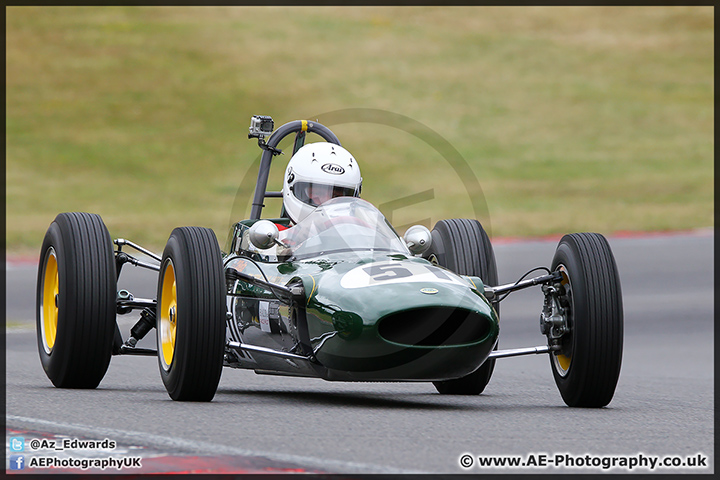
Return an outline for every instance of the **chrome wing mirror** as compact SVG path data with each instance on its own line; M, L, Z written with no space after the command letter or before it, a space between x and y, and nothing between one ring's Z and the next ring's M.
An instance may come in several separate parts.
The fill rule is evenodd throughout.
M430 230L426 227L422 225L416 225L409 228L406 232L403 238L409 249L414 255L419 255L427 251L430 247L432 243L432 238Z
M279 231L277 226L272 222L268 220L260 220L256 222L249 228L248 235L249 240L252 245L261 250L267 249L278 243Z

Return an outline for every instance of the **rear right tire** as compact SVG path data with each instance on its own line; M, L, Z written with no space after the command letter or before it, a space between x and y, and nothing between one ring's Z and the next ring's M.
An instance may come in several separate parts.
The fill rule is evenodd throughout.
M38 348L42 365L48 377L57 388L96 388L106 373L111 358L116 324L116 297L117 293L116 268L112 243L108 231L101 218L95 214L74 212L59 214L48 228L41 249L36 292L36 325Z

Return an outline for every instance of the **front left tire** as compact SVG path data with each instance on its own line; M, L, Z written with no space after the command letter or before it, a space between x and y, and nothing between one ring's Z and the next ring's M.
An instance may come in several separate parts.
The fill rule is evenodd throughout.
M558 244L552 263L552 270L563 274L561 303L566 315L569 331L561 339L561 350L550 354L550 361L555 381L563 399L568 406L597 408L607 406L613 397L620 373L623 347L623 313L622 294L617 266L609 244L603 235L595 233L575 233L564 236Z

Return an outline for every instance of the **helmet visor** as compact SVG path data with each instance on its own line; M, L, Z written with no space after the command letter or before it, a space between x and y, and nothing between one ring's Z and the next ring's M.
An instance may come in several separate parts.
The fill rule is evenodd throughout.
M316 207L333 198L347 196L352 197L357 196L355 188L333 185L305 182L296 182L292 188L293 195L304 203Z

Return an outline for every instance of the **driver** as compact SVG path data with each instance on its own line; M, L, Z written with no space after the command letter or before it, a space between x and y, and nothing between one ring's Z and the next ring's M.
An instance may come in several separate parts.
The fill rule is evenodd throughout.
M359 166L351 154L341 146L325 142L318 142L305 145L299 149L291 158L286 169L282 191L283 199L283 216L288 216L293 224L297 224L324 202L336 197L346 196L359 197L361 191L362 179Z

